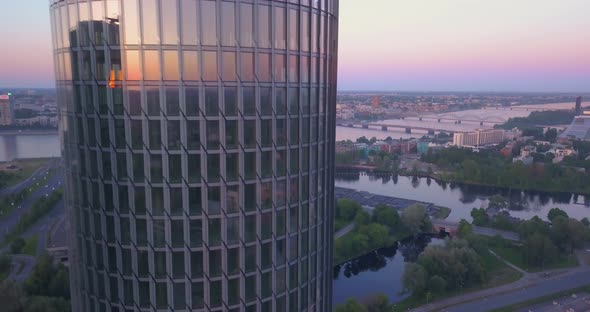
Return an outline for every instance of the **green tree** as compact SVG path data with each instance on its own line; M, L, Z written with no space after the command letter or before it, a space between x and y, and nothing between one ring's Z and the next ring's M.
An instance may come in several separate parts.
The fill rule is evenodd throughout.
M13 241L10 246L11 250L11 253L16 254L20 254L26 243L24 239L20 237L19 237Z
M530 265L535 266L543 266L554 262L559 254L558 250L554 243L546 236L539 233L540 232L535 232L526 239L523 246L523 257L524 262Z
M20 287L11 281L2 281L0 284L0 305L2 311L7 312L23 312L24 307L26 299Z
M67 269L62 264L54 265L52 257L46 254L39 257L35 266L29 277L24 284L24 290L30 295L56 297L61 297L66 299L70 299L69 282Z
M349 298L346 302L345 304L336 305L333 311L336 312L367 312L367 308L359 303L354 299L353 298Z
M479 226L485 226L489 224L490 219L488 214L487 213L486 209L482 208L476 209L478 208L473 208L471 212L471 216L473 219L473 224Z
M367 308L367 312L390 312L391 310L391 305L387 296L383 294L379 294L377 295L372 297L368 299L366 304Z
M558 133L556 128L551 128L547 130L544 135L545 140L550 142L553 143L556 141Z
M581 221L583 225L584 224L586 227L590 227L590 219L586 217L587 218L583 218Z
M23 312L67 312L71 311L71 303L63 298L49 297L39 296L35 296L27 300L26 306Z
M362 209L360 205L356 202L352 200L344 198L337 200L336 209L336 213L337 217L347 221L352 221L353 219L356 215L358 211Z
M401 220L398 212L396 209L383 205L377 205L373 211L372 220L374 222L382 224L390 228L390 230L395 230L399 228Z
M414 204L409 206L403 210L401 217L402 222L404 225L413 235L424 232L430 232L432 229L432 225L426 212L426 208L420 204Z
M365 211L361 209L362 210L358 210L356 215L354 219L355 226L360 228L362 226L366 225L370 223L371 217L368 212Z
M461 238L465 238L473 234L473 226L468 222L464 219L462 219L459 223L459 225L457 229L457 237Z
M402 278L402 284L405 292L413 293L414 295L423 293L426 289L426 285L428 278L428 274L424 268L420 264L414 263L406 263L404 272Z
M495 195L489 198L488 206L488 209L496 210L499 211L504 210L509 208L509 204L507 200L503 196L499 195Z
M564 211L558 208L552 208L548 213L548 219L553 222L553 220L560 216L565 218L569 218L568 214Z
M432 276L429 280L428 285L429 290L436 294L438 294L442 293L446 290L447 284L446 280L442 277L437 275L436 276Z

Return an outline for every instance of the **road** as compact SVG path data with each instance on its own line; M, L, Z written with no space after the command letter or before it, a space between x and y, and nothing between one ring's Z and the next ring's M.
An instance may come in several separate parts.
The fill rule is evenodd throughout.
M489 311L511 305L552 294L577 288L590 284L590 267L582 265L576 268L567 270L562 269L537 273L528 273L522 278L516 282L496 287L468 293L434 302L411 310L414 312L428 312L433 311L456 312Z
M34 267L36 262L36 258L28 255L11 255L12 263L12 272L9 274L8 279L16 281L17 283L21 283L25 281Z
M51 160L45 165L39 168L30 176L16 185L9 187L4 188L0 190L0 196L4 196L17 193L33 185L33 183L47 175L50 170L55 169L59 166L61 160Z
M473 232L478 235L487 236L491 237L500 236L505 239L512 241L520 241L520 235L515 232L505 231L492 228L483 227L479 226L473 226ZM459 222L453 222L445 220L433 220L433 225L450 229L450 228L457 229Z
M354 230L356 224L352 223L344 227L335 233L334 238L335 239L337 239L345 235Z
M44 183L47 181L45 185L41 187L28 196L21 204L8 215L3 217L0 221L0 243L4 240L6 235L16 227L20 218L24 213L29 211L35 202L42 197L52 192L63 184L63 172L59 171L48 179L46 175L42 178L38 179L39 183Z

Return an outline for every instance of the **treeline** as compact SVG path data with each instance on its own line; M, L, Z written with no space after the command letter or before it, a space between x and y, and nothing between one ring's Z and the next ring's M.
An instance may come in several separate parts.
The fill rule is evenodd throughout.
M336 210L336 223L342 225L354 222L355 228L353 231L335 241L334 248L334 263L337 264L360 256L373 250L390 245L403 238L422 233L431 232L432 226L424 206L417 204L408 207L400 214L396 209L383 205L379 205L373 210L372 215L363 209L357 202L347 199L341 199L337 201Z
M46 197L42 197L33 204L29 212L26 212L22 214L16 226L11 233L7 235L7 239L10 240L14 239L24 232L32 225L39 220L42 216L46 214L53 209L58 202L62 199L63 192L60 190L56 190Z
M22 286L10 281L0 282L0 302L1 310L5 312L71 312L70 295L69 274L67 268L61 264L56 265L51 257L45 254L39 257L35 266L29 277Z
M562 192L585 194L590 194L590 174L580 172L573 168L552 164L538 164L526 166L520 162L512 163L512 161L499 156L496 152L483 150L478 153L469 150L456 147L452 147L434 153L430 152L422 156L422 161L435 164L447 172L439 177L444 180L456 182L479 184L517 189Z
M559 125L570 124L575 116L575 112L573 111L555 110L557 111L539 111L533 112L527 117L523 117L511 118L505 123L497 127L504 129L509 129L518 128L522 129L527 128L532 128L543 125L546 126Z

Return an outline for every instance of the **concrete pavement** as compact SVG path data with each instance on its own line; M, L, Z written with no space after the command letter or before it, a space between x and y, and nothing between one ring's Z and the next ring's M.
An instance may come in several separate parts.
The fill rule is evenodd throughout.
M334 239L337 239L349 233L355 229L355 225L356 224L352 223L337 231L334 235Z

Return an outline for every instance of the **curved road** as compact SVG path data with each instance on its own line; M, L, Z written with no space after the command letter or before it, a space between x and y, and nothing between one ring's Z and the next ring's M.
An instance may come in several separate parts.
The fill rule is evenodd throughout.
M4 196L20 192L25 189L29 187L36 181L43 178L49 171L58 167L60 163L60 160L51 160L45 165L39 168L30 176L24 180L13 186L7 187L0 190L0 196Z

